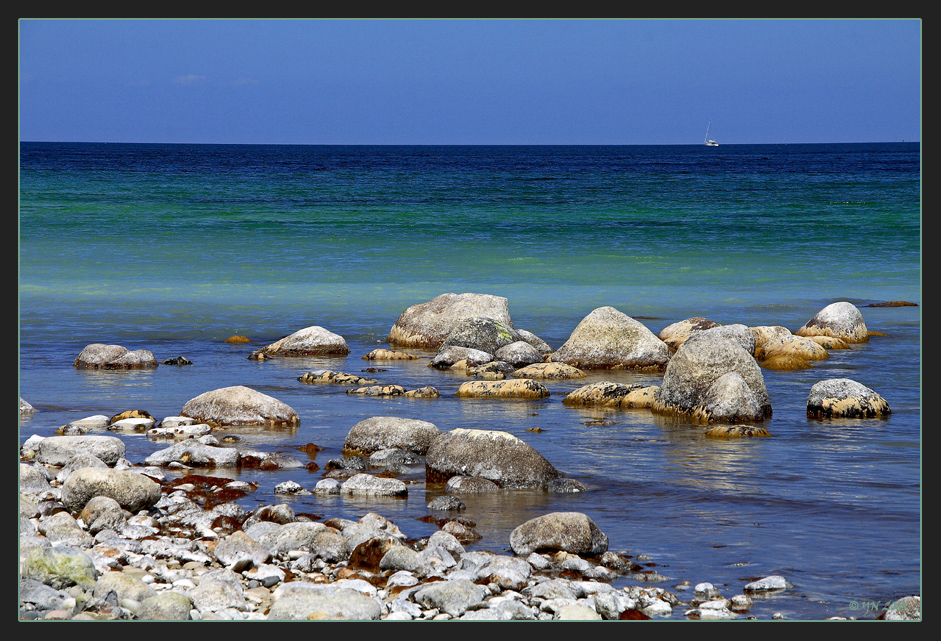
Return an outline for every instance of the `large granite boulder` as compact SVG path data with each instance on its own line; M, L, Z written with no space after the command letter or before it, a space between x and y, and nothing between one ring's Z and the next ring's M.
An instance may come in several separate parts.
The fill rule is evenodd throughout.
M758 361L771 359L777 356L786 356L797 357L807 361L823 360L829 357L829 352L817 342L809 338L790 334L773 337L762 344L755 352L755 357Z
M730 372L737 372L747 385L759 406L764 417L769 417L772 412L770 398L766 389L761 369L753 357L737 341L720 336L705 340L689 340L674 354L665 370L661 385L656 394L652 409L659 414L692 416L695 411L702 406L708 392L717 379Z
M700 405L696 407L693 413L693 418L704 423L747 423L764 421L764 411L751 389L739 373L733 371L722 375L714 381L706 391L701 400Z
M443 434L434 441L426 454L426 478L428 482L437 483L445 482L454 475L478 477L492 481L502 487L512 489L542 487L552 480L564 476L537 451L517 437L507 432L459 428Z
M347 456L357 455L368 456L380 450L396 448L410 451L421 456L425 455L434 440L441 435L440 429L432 423L423 420L384 416L376 416L361 421L352 427L346 436L343 447L343 453Z
M392 327L388 336L389 343L400 346L431 349L439 349L453 328L466 318L479 317L490 318L509 327L512 327L507 298L485 294L465 293L461 294L447 293L438 296L428 302L411 306L402 313Z
M191 467L222 468L234 468L240 464L240 452L233 448L210 445L193 439L188 439L152 453L144 459L147 465L159 467L181 464Z
M891 413L888 403L875 391L853 380L844 378L836 378L821 381L812 386L807 401L807 417L812 418L870 418L886 416Z
M300 422L298 414L288 405L270 396L244 386L232 386L207 392L187 401L180 412L181 416L192 418L214 427L248 425L284 426L297 426Z
M343 337L319 326L309 326L251 353L249 358L255 360L274 356L283 357L331 356L344 356L350 353L350 349Z
M150 508L158 502L162 495L159 484L145 475L133 471L94 467L79 468L70 474L61 487L61 499L64 506L71 512L76 513L83 509L92 497L105 496L114 500L124 509L133 513Z
M812 336L816 335L838 337L849 343L866 343L869 339L869 333L860 311L852 304L848 302L837 302L829 305L821 310L795 333L800 336Z
M529 520L513 530L510 536L510 546L516 555L527 556L535 552L549 551L553 552L562 551L572 554L596 556L605 553L608 548L608 538L586 514L575 512L554 512Z
M79 369L153 369L159 366L153 353L147 350L136 350L132 351L120 345L109 345L96 343L86 346L74 361L74 366Z
M564 344L548 358L553 362L562 362L581 369L622 369L663 370L670 359L670 348L641 323L612 307L602 307L593 311L581 321Z

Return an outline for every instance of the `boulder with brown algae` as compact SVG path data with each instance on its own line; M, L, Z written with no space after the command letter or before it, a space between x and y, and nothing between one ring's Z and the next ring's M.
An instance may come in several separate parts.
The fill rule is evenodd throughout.
M439 348L453 328L466 318L477 317L487 317L512 327L507 298L485 294L465 293L461 294L447 293L442 294L427 302L409 307L398 318L391 329L387 339L390 344L416 348L435 349Z
M678 349L693 333L702 330L720 326L719 324L703 317L694 317L673 323L666 327L659 333L658 337L662 340L674 351Z
M770 398L766 389L761 369L753 357L738 342L725 337L718 336L707 340L689 340L674 354L665 370L661 386L657 391L652 410L659 414L692 416L697 409L702 406L710 389L717 379L730 372L737 372L747 386L761 410L762 416L767 417L772 413Z
M544 487L551 481L564 476L531 446L508 432L457 428L438 437L431 445L426 454L426 481L433 483L445 482L453 476L469 476L487 479L504 488L517 489Z
M181 416L189 417L213 427L224 426L256 425L277 426L297 426L300 422L298 414L288 405L270 396L244 386L232 386L207 392L187 401L180 412Z
M580 322L563 346L548 358L553 362L562 362L581 369L630 369L662 371L671 357L669 347L640 322L612 307L602 307L594 310Z
M822 380L812 387L807 400L807 417L812 418L870 418L886 416L891 413L888 403L875 391L853 380L844 378Z
M839 302L828 305L821 310L795 333L800 336L812 336L817 335L838 337L849 343L866 343L869 339L869 333L860 311L852 304L848 302Z
M108 345L96 343L85 347L74 362L74 366L79 369L153 369L159 366L153 353L144 349L132 351L120 345Z

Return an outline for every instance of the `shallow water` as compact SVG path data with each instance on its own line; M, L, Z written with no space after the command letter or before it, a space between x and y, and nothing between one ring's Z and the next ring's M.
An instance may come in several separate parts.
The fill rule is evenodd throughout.
M315 457L320 466L338 456L349 427L370 416L391 415L429 420L445 431L460 427L506 430L525 440L563 472L591 489L575 496L513 491L495 496L462 496L482 538L474 547L509 552L509 531L527 519L549 511L585 511L608 536L612 550L647 556L668 583L710 581L731 597L753 578L782 573L796 588L757 602L752 612L763 619L778 611L793 619L875 615L852 607L920 593L921 307L867 307L889 299L921 303L919 160L918 145L842 145L570 148L189 146L24 144L21 156L20 261L20 395L39 410L21 422L20 439L49 434L69 420L139 408L158 418L175 415L198 393L230 385L247 385L290 404L302 418L297 430L240 430L246 446L307 458L294 447L312 442L326 448ZM774 412L765 425L772 438L723 440L703 438L700 428L640 411L570 410L560 402L567 392L595 379L657 384L661 375L606 371L578 381L548 382L551 397L537 401L465 400L453 396L464 375L429 369L426 361L364 362L359 356L386 344L387 333L402 310L442 293L467 291L506 296L515 327L531 330L557 348L591 309L610 304L657 332L675 321L699 315L724 324L782 325L794 331L828 303L845 299L859 306L869 328L885 334L799 372L763 372ZM273 496L273 486L289 478L311 489L323 472L217 471L261 483L246 507L288 500L298 512L357 518L370 510L386 515L412 537L428 536L436 526L418 520L441 487L425 488L423 466L414 467L407 500ZM807 420L806 397L814 382L829 377L851 377L883 395L894 411L886 420ZM305 385L296 378L317 367L356 373L370 366L383 368L375 377L410 389L433 384L442 394L435 400L350 397L341 386ZM195 365L144 372L92 372L73 369L74 357L92 341L152 350L159 360L186 355ZM353 352L346 358L247 360L253 349L315 323L344 336ZM128 434L128 458L136 463L167 444ZM255 341L241 346L222 342L235 333Z

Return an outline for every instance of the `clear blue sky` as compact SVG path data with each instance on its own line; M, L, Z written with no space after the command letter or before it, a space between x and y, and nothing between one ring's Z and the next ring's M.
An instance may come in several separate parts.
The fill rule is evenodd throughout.
M710 119L713 137L724 143L867 142L921 140L921 20L491 20L287 20L19 20L19 140L70 141L321 144L701 144Z

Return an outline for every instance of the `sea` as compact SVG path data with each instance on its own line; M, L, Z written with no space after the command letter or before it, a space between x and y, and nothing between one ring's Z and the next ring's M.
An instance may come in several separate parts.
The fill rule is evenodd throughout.
M688 600L684 587L708 581L729 598L754 579L781 574L794 587L755 600L752 617L818 620L833 617L876 619L894 599L922 592L921 439L922 275L921 158L920 143L620 146L325 146L21 142L19 150L19 395L36 409L19 420L19 443L86 416L142 409L157 419L178 415L187 400L213 389L242 384L286 402L301 416L297 429L238 429L236 447L311 460L299 447L314 442L318 469L213 470L211 474L259 484L242 502L247 510L280 502L317 519L382 514L413 539L429 536L448 515L425 507L444 488L426 484L422 463L400 475L410 488L406 499L275 494L275 485L290 480L311 491L355 424L374 415L429 420L444 432L459 428L508 431L588 490L564 495L521 490L461 497L480 540L465 547L510 555L509 534L521 523L548 512L573 511L588 515L618 551L664 580L653 584L622 576L615 585L658 585ZM371 362L361 356L388 345L388 332L403 310L444 293L481 293L506 297L514 327L529 330L557 349L591 310L610 305L658 333L672 323L699 315L720 324L781 325L795 331L831 302L848 301L857 306L874 337L800 371L762 371L774 414L763 423L771 438L709 439L702 427L639 410L572 409L561 403L567 393L591 381L660 384L660 373L592 371L585 380L547 382L551 395L541 400L459 399L454 393L467 374L428 368L433 351L413 350L417 361ZM880 419L809 419L805 404L812 384L828 378L851 378L885 397L893 413ZM352 350L347 357L248 359L251 351L313 324L343 336ZM181 356L193 364L140 371L78 371L73 360L91 342L151 350L159 362ZM411 389L433 385L439 399L351 397L343 386L302 384L297 378L316 368L359 374ZM120 434L132 464L169 445L142 434ZM250 343L226 343L232 335L246 336ZM685 619L683 608L666 620Z

